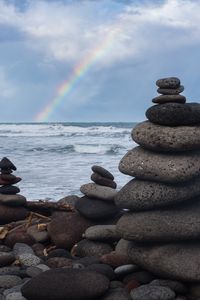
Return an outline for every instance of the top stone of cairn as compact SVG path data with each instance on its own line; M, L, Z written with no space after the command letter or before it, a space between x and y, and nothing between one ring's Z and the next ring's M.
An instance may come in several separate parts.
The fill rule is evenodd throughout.
M164 89L168 88L166 89L175 89L179 87L180 85L180 79L179 79L176 77L170 77L166 78L159 79L156 81L156 85L160 88Z
M8 169L13 170L17 170L16 166L6 157L3 157L1 161L0 162L0 169L5 170L10 170Z

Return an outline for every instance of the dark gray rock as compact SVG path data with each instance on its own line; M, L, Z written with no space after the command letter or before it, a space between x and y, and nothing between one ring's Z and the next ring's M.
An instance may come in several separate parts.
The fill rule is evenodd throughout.
M79 198L78 196L74 195L71 195L67 196L59 200L58 203L71 206L74 207L76 202Z
M182 204L174 208L171 208L167 210L157 210L142 212L132 213L128 213L124 215L120 219L117 224L117 229L122 238L139 242L169 242L187 240L194 240L199 238L200 234L200 224L199 220L200 210L200 197L197 201L190 202L186 205Z
M134 282L132 281L139 282L137 283L144 285L142 284L147 284L151 282L154 278L155 280L155 276L151 273L147 271L141 270L143 271L136 271L127 275L123 278L123 283L128 284L130 283L128 282Z
M1 161L0 162L0 168L3 169L8 170L6 169L17 170L16 166L6 157L3 157Z
M131 291L131 299L134 300L142 300L146 299L157 300L171 300L175 298L175 294L170 288L166 287L155 286L147 285L143 285Z
M89 219L93 220L106 219L113 217L118 214L120 210L118 209L114 203L106 201L102 201L97 199L91 199L85 196L81 198L76 202L75 207L80 213L82 215Z
M141 211L159 208L160 207L166 207L174 204L183 202L187 202L196 197L200 194L200 177L193 180L186 183L176 184L172 185L172 184L161 183L152 181L148 181L133 179L126 184L118 193L115 199L115 202L118 207L125 208L129 209L133 211Z
M156 85L160 88L171 88L169 89L178 88L180 85L180 79L176 77L168 77L166 78L159 79L156 81Z
M23 196L19 194L17 195L12 195L0 194L0 203L5 204L3 205L14 206L24 206L26 203L26 198Z
M178 281L175 281L167 279L156 279L151 282L150 281L150 285L161 286L169 287L172 290L177 294L186 294L188 290L186 286L182 283Z
M15 256L13 252L1 252L0 250L0 267L2 267L12 264L15 260Z
M147 150L141 147L137 147L125 153L127 154L121 159L119 165L119 169L122 173L144 180L150 180L158 182L175 183L181 182L188 181L200 175L200 151L192 151L180 153L159 153Z
M85 184L80 187L80 191L85 195L90 198L95 198L108 201L112 201L117 193L115 189L105 186L99 185L95 183L87 183L89 184Z
M99 299L100 300L131 300L131 298L128 292L123 288L119 288L117 289L110 289L104 296Z
M88 239L83 239L74 246L74 248L72 248L72 252L75 256L82 257L89 257L93 256L100 257L105 254L109 253L114 250L113 249L111 245L107 243L100 242L87 240Z
M0 224L3 225L11 222L25 219L28 215L29 213L27 209L23 207L10 207L5 205L1 205L0 203Z
M18 285L22 283L22 279L19 277L15 275L0 275L0 288L10 288L14 286Z
M200 126L183 126L173 127L165 126L154 124L148 121L146 121L139 124L134 127L131 134L134 141L145 148L156 151L166 152L177 152L191 150L200 150Z
M102 176L97 173L92 173L91 178L91 180L97 184L104 186L105 186L112 187L110 188L116 189L117 185L115 181L112 180Z
M115 278L115 274L113 270L109 265L105 264L100 263L102 264L93 264L87 267L86 266L86 270L94 271L101 274L105 275L105 276L109 278L107 279L113 280Z
M185 103L186 101L186 97L182 95L160 95L162 96L158 96L152 99L152 102L155 103L159 104L170 103Z
M36 277L33 278L27 283L22 287L22 295L29 300L36 300L34 299L43 300L83 300L95 299L101 296L108 290L109 286L109 281L106 277L101 274L91 271L82 270L74 269L55 269L44 272Z
M61 249L57 248L59 249L55 249L49 252L48 254L48 258L59 257L71 258L71 254L65 249Z
M116 231L116 225L94 225L96 226L92 226L86 229L84 236L86 239L100 241L116 241L120 239L120 237L118 233Z
M146 116L149 121L156 124L170 126L178 126L200 124L200 104L198 103L189 103L185 104L177 103L168 103L160 105L155 105L149 108L146 112Z
M101 166L93 165L91 168L93 172L97 173L103 177L113 180L114 180L114 177L109 171L102 167Z
M7 185L5 186L1 186L0 189L0 194L7 194L14 195L20 192L20 189L16 186L11 185Z
M177 280L189 282L200 282L200 271L199 267L200 253L200 242L187 242L177 243L150 245L148 246L144 244L137 244L133 242L129 242L128 254L134 263L155 274L160 277L165 278L169 278L172 280Z
M159 88L158 87L157 92L164 95L176 95L184 91L184 86L180 85L179 87L175 88L171 89L173 88Z

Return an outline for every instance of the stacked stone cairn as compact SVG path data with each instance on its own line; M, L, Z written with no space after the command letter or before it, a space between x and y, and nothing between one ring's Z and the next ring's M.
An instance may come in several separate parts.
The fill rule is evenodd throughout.
M117 230L121 238L120 243L124 245L123 253L128 255L133 263L150 272L160 279L131 291L131 299L181 299L200 299L200 194L200 103L186 103L186 98L180 94L184 89L177 77L171 77L157 80L158 93L162 94L152 100L155 104L146 111L146 116L148 120L138 124L132 130L132 139L140 145L127 152L119 164L119 170L123 173L134 177L118 193L115 198L116 205L127 210L117 223ZM191 290L186 297L180 296L181 292L171 287L181 281Z

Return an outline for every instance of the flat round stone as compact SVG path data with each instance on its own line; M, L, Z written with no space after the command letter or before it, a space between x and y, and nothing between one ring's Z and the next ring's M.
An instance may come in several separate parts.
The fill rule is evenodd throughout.
M160 95L162 96L158 96L152 99L152 102L155 103L159 104L170 103L174 102L175 103L185 103L186 101L186 97L182 95Z
M175 103L167 103L165 104L159 105L155 105L149 108L146 112L146 116L149 121L160 125L173 126L192 125L196 124L200 124L200 104L198 103L189 103L185 104Z
M97 225L87 228L84 235L86 239L92 240L103 241L116 241L120 239L120 237L118 233L116 231L116 225Z
M200 196L200 177L193 180L186 183L176 184L170 184L162 183L151 181L146 181L135 179L133 179L130 181L120 190L115 198L115 202L118 207L129 209L135 211L142 211L161 207L165 207L173 204L180 203L185 201L189 201L195 197Z
M192 151L177 153L161 153L150 151L139 146L131 150L129 150L121 160L119 164L119 170L123 173L134 177L138 179L146 180L150 180L158 182L173 183L188 181L200 175L200 151Z
M117 193L115 189L105 186L99 185L95 183L87 183L89 184L85 184L80 187L80 191L85 195L89 197L93 198L93 197L98 199L112 201Z
M13 195L19 193L20 191L20 190L17 186L7 185L5 186L1 186L0 189L0 194L9 194Z
M88 239L83 239L75 245L75 247L72 251L76 256L81 257L91 257L93 256L100 257L105 254L112 252L113 250L112 246L108 243L94 241L86 240Z
M24 206L26 203L26 198L23 196L19 194L15 195L12 195L0 194L0 203L10 206Z
M156 81L156 85L160 88L176 88L180 86L180 79L176 77L168 77L166 78L159 79Z
M120 219L117 224L117 230L120 235L123 239L132 240L136 242L168 242L188 240L193 240L197 239L200 235L200 224L199 220L200 208L200 197L191 203L178 205L172 209L168 209L156 210L141 212L134 213L134 212L124 214Z
M191 150L200 150L200 126L184 126L172 127L154 124L148 121L140 123L133 128L131 135L133 140L140 145L145 148L156 151L160 151L177 152Z
M179 87L175 88L171 89L173 88L158 88L157 91L158 93L166 95L176 95L184 91L184 86L180 85Z
M91 178L92 181L99 185L111 187L111 188L116 189L117 186L116 182L112 180L102 176L97 173L92 173Z
M103 177L113 180L114 180L114 176L106 169L100 166L95 165L94 164L91 168L93 172L97 173Z

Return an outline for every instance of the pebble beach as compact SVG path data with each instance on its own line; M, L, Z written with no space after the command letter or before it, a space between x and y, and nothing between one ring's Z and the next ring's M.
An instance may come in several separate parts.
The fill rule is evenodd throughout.
M200 180L200 103L189 103L182 93L185 89L177 77L171 77L156 80L158 96L152 99L153 105L146 110L146 120L136 125L132 125L128 140L126 129L122 133L128 143L117 153L120 157L117 164L119 175L109 165L109 161L91 164L88 168L90 173L85 182L81 182L77 193L70 193L64 197L56 200L37 200L28 198L23 192L23 177L18 175L17 170L18 165L8 156L1 157L0 166L0 300L133 300L200 300L200 244L198 239L200 234L199 212Z

